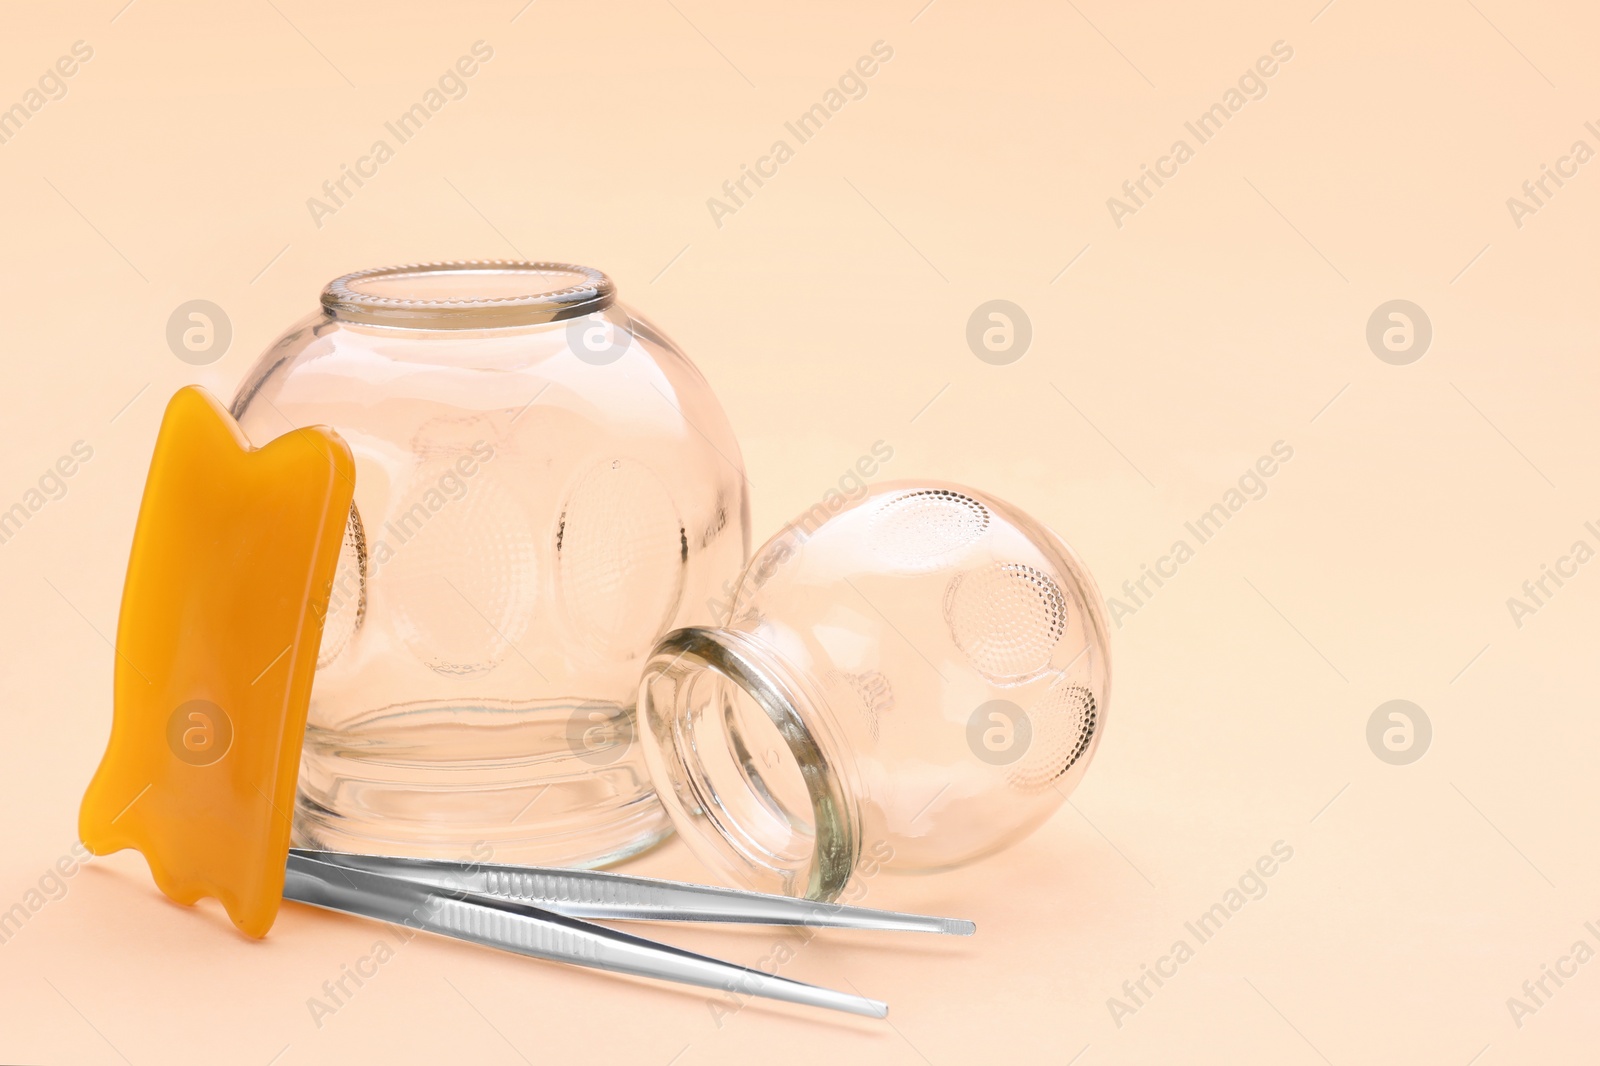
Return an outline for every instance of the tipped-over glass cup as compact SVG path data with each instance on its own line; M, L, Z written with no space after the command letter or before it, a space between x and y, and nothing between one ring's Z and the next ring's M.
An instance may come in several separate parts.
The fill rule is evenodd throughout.
M783 529L756 554L742 576L724 626L680 628L661 639L646 665L638 703L645 759L673 822L697 857L735 883L764 891L832 901L857 871L931 872L965 864L1020 840L1050 816L1083 777L1104 728L1109 688L1107 630L1094 581L1068 546L1047 528L999 499L968 488L931 482L883 484L832 514L823 504Z

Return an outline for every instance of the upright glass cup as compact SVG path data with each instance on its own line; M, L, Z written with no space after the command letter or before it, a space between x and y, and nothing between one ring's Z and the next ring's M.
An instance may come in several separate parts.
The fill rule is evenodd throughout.
M763 891L833 900L856 873L937 871L969 862L1023 838L1059 807L1084 774L1103 731L1109 694L1108 633L1093 580L1065 543L1044 526L996 498L956 485L902 483L881 485L819 523L809 514L781 531L757 553L742 577L725 626L683 628L664 637L646 666L638 700L642 736L651 773L679 831L700 859L737 883Z
M714 602L749 554L748 498L738 443L706 380L656 328L616 303L611 279L589 267L523 262L462 262L361 271L328 284L319 309L267 348L235 396L231 411L257 445L307 424L331 425L350 443L357 467L354 503L326 618L299 783L294 835L300 845L358 852L578 866L609 864L650 846L671 830L633 741L635 696L642 663L663 632L710 619Z

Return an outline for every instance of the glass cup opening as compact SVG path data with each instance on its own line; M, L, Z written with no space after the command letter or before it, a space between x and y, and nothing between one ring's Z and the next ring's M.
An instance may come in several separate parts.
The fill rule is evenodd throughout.
M329 314L343 321L383 326L438 329L479 329L530 325L563 320L603 310L614 302L615 288L609 277L599 270L574 264L515 261L459 261L377 268L350 273L327 284L320 303Z
M933 873L970 863L1023 839L1059 809L1085 772L1103 733L1110 679L1106 627L1091 576L1058 536L1019 510L974 489L934 482L895 482L877 486L798 536L793 522L757 553L741 578L723 627L671 632L652 654L637 706L650 716L644 759L678 829L703 861L753 888L835 899L864 853L861 872ZM779 755L798 768L811 803L812 854L800 862L806 840L793 785L783 792Z
M832 901L843 891L859 856L860 819L814 701L775 657L739 633L686 628L665 636L645 670L638 702L645 759L661 798L692 851L704 863L750 889Z

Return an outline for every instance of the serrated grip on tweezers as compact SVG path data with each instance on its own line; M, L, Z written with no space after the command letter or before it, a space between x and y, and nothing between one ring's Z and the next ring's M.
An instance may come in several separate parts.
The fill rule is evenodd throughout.
M291 851L286 866L284 898L336 911L368 917L540 959L699 986L733 993L827 1008L875 1018L886 1017L887 1007L882 1002L787 979L644 939L524 903L445 889L400 877L321 861L299 851Z
M296 850L290 854L430 885L448 892L461 892L526 903L576 918L615 920L712 922L868 930L913 931L966 936L976 931L972 921L864 908L605 872L487 864Z

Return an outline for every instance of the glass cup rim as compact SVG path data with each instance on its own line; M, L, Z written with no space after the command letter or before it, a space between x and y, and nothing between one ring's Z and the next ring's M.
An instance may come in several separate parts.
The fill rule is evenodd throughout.
M461 260L417 263L364 269L340 276L324 286L320 302L326 313L340 320L380 326L436 329L477 329L540 324L575 318L606 309L615 301L615 285L603 271L583 265L543 261L509 260ZM411 298L379 295L358 290L361 283L378 279L422 279L473 274L554 278L565 275L576 279L574 283L554 289L503 296L472 296L456 298Z
M785 895L801 887L806 898L832 902L843 892L860 856L860 812L843 778L846 768L835 752L812 696L804 693L770 650L735 630L689 626L666 634L657 644L644 671L638 708L647 763L656 779L657 794L691 848L710 864L750 887L772 892L766 880L776 875L788 880L792 875L765 866L721 832L713 820L685 809L675 783L694 774L693 753L672 742L677 708L658 707L644 695L653 678L670 673L683 677L698 671L709 671L739 687L764 711L781 736L806 783L814 833L812 853L799 872L799 883L785 885Z

